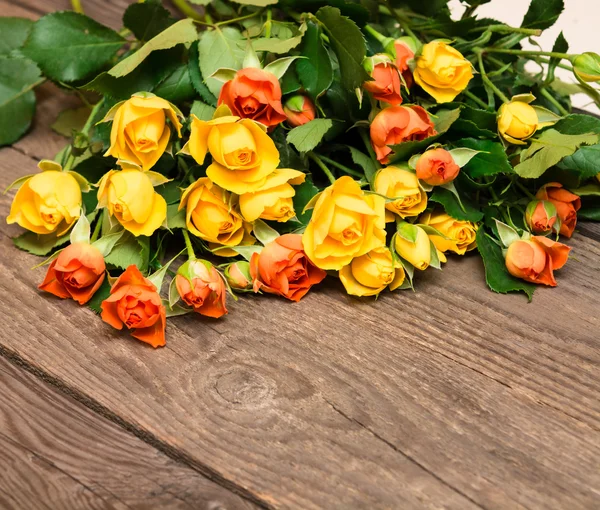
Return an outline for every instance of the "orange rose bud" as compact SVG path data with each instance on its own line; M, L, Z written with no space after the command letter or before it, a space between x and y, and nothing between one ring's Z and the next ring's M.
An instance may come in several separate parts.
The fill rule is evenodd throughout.
M455 179L458 175L460 171L460 167L455 162L450 152L442 148L437 148L426 151L418 160L416 167L416 172L417 178L432 186L447 184Z
M126 270L116 281L112 287L110 296L101 303L102 310L101 317L104 321L120 331L124 325L131 331L133 337L149 344L155 348L165 345L166 311L155 285L143 276L135 265L130 265Z
M261 290L270 293L277 294L293 301L298 301L309 291L312 286L321 282L326 277L326 272L318 268L309 260L304 251L302 243L302 234L286 234L277 238L266 246L260 253L254 253L250 261L250 272L254 282L254 292Z
M176 276L176 284L177 290L183 301L194 309L199 314L214 318L218 318L228 313L225 303L226 299L226 289L225 284L221 276L214 266L209 262L205 260L190 260L180 267Z
M388 57L384 55L376 55L365 60L364 67L374 80L364 82L363 87L365 90L372 94L375 99L396 106L402 104L401 89L401 78L398 70Z
M554 231L558 232L560 229L560 220L558 217L556 208L552 202L545 200L533 200L527 206L525 214L525 221L531 231L536 234L545 234Z
M370 134L371 142L376 153L378 161L384 164L389 163L389 156L392 150L389 146L407 141L420 141L436 134L435 128L426 110L419 106L397 106L386 108L377 114L373 120L370 127Z
M571 237L575 228L577 221L577 212L581 206L581 201L579 197L563 188L562 184L553 182L545 185L540 189L536 195L537 199L547 200L551 202L556 208L558 216L561 220L560 233L569 238Z
M396 66L401 73L404 73L409 70L409 60L414 59L416 46L415 40L411 37L403 37L395 40L393 44Z
M103 256L98 249L88 243L75 243L62 250L58 256L50 265L44 280L40 285L40 289L62 298L71 298L82 305L88 302L101 285L105 277L105 264Z
M238 71L235 78L225 83L221 90L218 101L218 105L226 104L235 116L251 119L261 123L266 126L274 126L287 119L281 103L282 91L277 77L273 73L256 68L248 67Z
M237 261L226 266L224 273L226 279L231 288L238 290L247 290L253 287L252 277L250 271L250 264L245 261Z
M535 236L528 240L519 240L512 243L508 248L505 258L505 263L507 268L511 275L533 283L551 286L557 286L553 271L562 268L567 261L570 247L541 236Z
M291 97L286 101L283 109L287 118L287 122L290 126L295 127L308 123L316 117L316 111L315 106L311 100L305 95L298 94Z

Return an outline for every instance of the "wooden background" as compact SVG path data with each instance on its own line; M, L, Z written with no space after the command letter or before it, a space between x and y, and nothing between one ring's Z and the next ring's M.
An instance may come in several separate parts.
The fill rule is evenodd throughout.
M86 308L36 291L45 269L30 270L40 260L14 248L10 239L20 229L0 222L0 509L156 508L235 509L239 508L562 509L600 508L600 226L584 223L571 241L573 260L560 272L558 289L540 289L530 305L524 296L495 295L484 285L482 264L477 256L451 257L443 272L428 271L419 279L417 292L385 293L378 300L349 298L333 279L296 305L270 296L242 298L222 321L189 316L169 320L167 347L156 351L110 328ZM54 156L66 141L48 128L59 111L78 102L49 84L38 90L38 113L31 133L13 146L0 150L0 188L33 171L38 160ZM0 0L1 15L37 18L47 12L69 8L68 0ZM117 29L126 0L82 1L87 14ZM14 193L0 197L0 215L5 219Z

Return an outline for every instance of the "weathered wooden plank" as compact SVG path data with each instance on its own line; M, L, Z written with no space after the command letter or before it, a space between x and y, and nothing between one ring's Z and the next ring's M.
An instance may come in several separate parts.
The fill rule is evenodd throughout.
M591 377L599 356L592 343L597 325L592 314L597 291L588 279L594 276L600 244L582 237L572 240L582 262L570 265L558 289L540 293L530 306L519 296L498 296L484 289L479 263L473 258L450 262L444 272L425 277L418 292L383 296L377 303L346 298L333 284L315 292L298 305L267 298L250 298L232 306L232 314L222 322L181 318L170 321L168 348L155 352L100 324L86 310L30 291L41 275L24 271L33 264L33 257L0 256L2 287L13 291L0 305L3 320L10 321L0 332L0 344L56 378L85 399L111 410L138 430L188 455L191 463L238 485L263 503L277 507L435 507L443 500L447 507L524 508L590 508L598 501L600 440L593 427L598 417L598 382ZM0 161L3 181L17 177L24 157L10 149ZM24 332L18 342L5 332L17 328ZM9 254L9 242L3 234L2 252ZM9 198L3 197L0 210L6 212ZM25 300L30 306L25 311L17 305ZM547 326L554 316L562 322ZM3 233L16 231L3 225Z
M0 443L8 449L0 454L9 459L0 471L0 507L9 509L12 505L3 504L1 494L11 494L35 505L49 503L52 508L93 508L101 499L102 507L137 508L147 507L180 509L189 508L257 508L251 504L191 469L176 462L113 423L97 414L28 373L0 357ZM95 504L71 501L79 492ZM14 507L31 508L17 503ZM51 480L52 486L50 490L46 480ZM74 483L78 486L76 491L71 487ZM48 472L57 474L48 477Z

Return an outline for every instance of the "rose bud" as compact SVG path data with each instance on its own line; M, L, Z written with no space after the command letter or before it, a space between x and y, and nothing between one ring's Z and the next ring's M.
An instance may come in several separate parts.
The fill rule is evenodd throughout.
M182 300L196 312L202 315L214 318L218 318L228 313L225 302L226 300L226 290L225 283L216 268L209 262L205 260L198 259L196 260L190 260L180 266L176 276L176 288Z
M283 109L287 118L287 122L290 126L295 127L308 123L316 117L316 109L314 104L309 97L301 94L297 94L289 98L285 103Z
M402 104L401 89L401 81L399 71L387 55L379 54L366 59L363 65L373 80L364 82L363 87L366 91L372 94L375 99L396 106Z
M380 169L375 176L373 185L375 192L388 198L385 205L386 211L386 221L394 221L394 214L402 218L416 216L425 210L427 206L427 194L420 186L417 178L415 174L409 170L393 166L390 166Z
M545 185L540 189L536 195L538 199L550 201L556 208L558 216L561 221L560 230L560 234L570 238L572 235L577 222L577 212L581 206L581 201L579 197L563 188L562 184L553 182Z
M508 248L505 258L505 263L507 268L511 275L533 283L552 286L556 286L556 281L554 277L553 271L562 268L567 261L570 247L541 236L535 236L528 240L519 240L512 243Z
M402 257L416 268L420 270L426 270L431 261L431 242L425 230L418 226L407 223L402 223L398 228L398 232L395 238L395 249L398 255ZM408 240L413 236L414 233L415 241Z
M390 44L386 45L385 50L393 56L395 64L403 78L407 88L411 87L413 83L413 76L409 66L409 62L414 59L417 46L416 42L413 37L405 36L395 40Z
M237 261L226 266L224 270L224 274L227 281L231 288L237 290L248 290L252 288L253 284L252 277L250 271L250 264L246 261Z
M521 101L512 101L502 105L498 112L498 129L502 137L509 142L518 145L524 145L526 140L532 136L536 131L539 123L537 114L534 108L530 105Z
M586 82L596 82L600 81L600 55L592 52L587 52L577 56L572 60L573 70L577 77Z
M281 103L282 92L278 79L273 73L257 68L249 67L237 71L235 78L225 83L221 90L218 101L218 105L226 104L235 116L254 120L268 127L274 126L286 120L286 116Z
M105 261L100 251L95 247L86 243L75 243L62 250L58 256L50 265L44 280L40 285L40 289L62 298L71 298L82 305L88 302L101 285L105 277Z
M437 250L443 253L450 251L462 256L468 251L475 249L477 245L476 242L477 225L469 221L458 220L442 212L427 212L419 217L419 223L423 225L427 225L436 229L443 236L437 235L429 235L430 238Z
M417 178L432 186L447 184L455 179L458 175L460 171L460 167L455 162L450 152L442 148L437 148L426 151L418 160L416 167L416 172Z
M326 272L318 268L309 260L304 251L301 234L285 234L266 245L260 253L254 253L250 261L250 272L254 282L254 292L261 290L266 292L276 294L293 301L298 301L309 291L312 286L321 282L326 276Z
M362 296L370 296L377 295L389 285L391 290L394 290L402 284L405 277L404 270L400 267L396 268L390 250L386 247L377 248L362 256L353 259L351 263L340 270L339 275L341 281L349 295Z
M554 231L558 232L560 229L560 220L558 217L557 210L554 204L547 200L533 200L527 206L525 214L525 221L531 231L536 234L545 234Z
M102 312L101 316L104 321L120 331L124 325L131 331L133 337L149 344L155 348L165 345L166 311L156 286L142 275L138 268L131 264L112 286L110 296L101 303Z
M378 161L386 165L389 161L389 156L392 150L389 146L407 141L420 141L436 134L434 126L426 110L419 106L396 106L384 109L376 115L371 124L370 129L370 137L373 148L376 153Z

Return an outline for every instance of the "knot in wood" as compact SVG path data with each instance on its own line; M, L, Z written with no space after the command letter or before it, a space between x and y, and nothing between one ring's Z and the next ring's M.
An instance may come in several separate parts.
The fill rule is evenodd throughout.
M232 404L239 406L249 406L254 407L265 404L271 400L275 385L274 381L253 370L246 367L238 367L219 375L214 388L221 398Z

